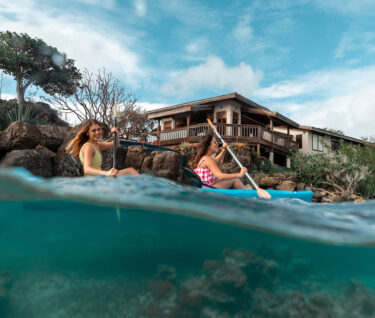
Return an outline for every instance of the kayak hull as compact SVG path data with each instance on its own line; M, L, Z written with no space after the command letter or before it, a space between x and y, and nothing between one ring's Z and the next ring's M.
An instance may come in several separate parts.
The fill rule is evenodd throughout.
M266 191L271 195L271 199L283 199L288 198L299 199L307 202L311 202L313 195L313 191L291 191L271 190ZM256 190L250 190L228 189L223 189L205 188L204 191L219 193L228 195L236 197L244 198L259 197Z

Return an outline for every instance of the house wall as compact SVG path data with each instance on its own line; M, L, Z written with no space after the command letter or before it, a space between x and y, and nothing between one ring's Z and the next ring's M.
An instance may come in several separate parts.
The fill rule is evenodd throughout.
M172 121L172 129L175 129L175 120L171 117L167 118L165 118L161 119L160 126L161 126L161 130L164 130L164 123L170 121Z
M233 122L233 111L237 112L239 116L239 124L241 124L241 105L235 101L231 100L226 100L228 101L223 101L215 104L214 113L214 119L213 117L214 122L217 122L216 113L224 111L228 112L227 113L227 124L232 124Z
M302 134L302 147L299 151L306 154L311 153L321 153L321 151L314 150L312 149L313 141L313 132L311 131L296 129L290 129L289 132L290 135L293 135L293 140L296 141L296 136ZM323 135L323 152L327 152L329 151L327 150L331 148L331 136L327 135ZM284 127L274 127L274 130L279 132L286 133L287 133L287 129Z

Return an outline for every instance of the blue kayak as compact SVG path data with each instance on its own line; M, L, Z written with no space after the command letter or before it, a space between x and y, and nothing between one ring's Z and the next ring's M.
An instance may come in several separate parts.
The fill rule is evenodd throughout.
M311 202L313 195L313 191L291 191L271 190L266 191L271 195L271 199L277 199L288 198L299 199L307 202ZM257 190L248 190L226 189L222 189L206 188L202 190L210 192L214 192L229 195L231 196L245 198L258 197Z

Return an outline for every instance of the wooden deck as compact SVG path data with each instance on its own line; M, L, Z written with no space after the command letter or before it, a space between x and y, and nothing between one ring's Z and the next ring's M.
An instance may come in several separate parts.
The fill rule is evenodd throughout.
M292 136L265 129L263 126L253 125L221 124L214 124L221 135L226 142L235 142L244 143L253 146L261 146L275 151L282 154L288 154L292 151L298 151L298 144L289 138ZM174 129L149 133L143 137L145 143L146 142L151 143L156 140L156 136L159 135L160 145L163 146L167 146L178 145L184 142L195 143L199 142L210 130L208 123L188 126ZM134 136L129 138L127 139L139 139L139 137Z

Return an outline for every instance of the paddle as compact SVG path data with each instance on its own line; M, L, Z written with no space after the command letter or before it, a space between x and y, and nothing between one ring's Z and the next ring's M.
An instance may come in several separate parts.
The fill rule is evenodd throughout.
M113 168L117 169L116 168L116 162L117 144L117 140L118 138L117 133L114 133L114 139L113 156ZM114 126L116 129L117 125L117 109L116 96L114 99Z
M266 191L258 187L254 180L252 179L250 175L246 172L245 174L253 186L256 190L259 197L267 199L271 199L271 195ZM216 128L213 124L210 119L207 119L209 125L213 130L222 143L224 144L225 142L221 136L218 132ZM228 145L227 149L233 158L241 169L244 167L230 148Z

